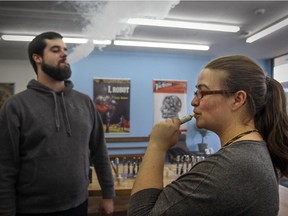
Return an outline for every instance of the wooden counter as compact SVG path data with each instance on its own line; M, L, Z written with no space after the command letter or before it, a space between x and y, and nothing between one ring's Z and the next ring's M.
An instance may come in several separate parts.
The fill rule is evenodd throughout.
M287 216L288 214L288 188L280 185L279 188L279 197L280 201L279 212L278 216Z
M116 196L126 196L131 194L131 192L135 179L135 178L120 179L120 180L115 179L115 175L114 178L114 186L116 194ZM101 196L101 189L96 176L95 173L96 172L93 172L92 183L90 183L88 188L89 194L89 196ZM169 175L164 178L164 185L166 185L168 184L176 178L176 177Z
M114 212L113 216L122 216L126 215L127 211L129 198L131 193L135 178L130 178L117 180L117 179L114 174L114 185L116 196L114 199ZM92 183L90 183L88 189L89 193L89 197L88 212L89 216L96 216L98 211L98 207L99 201L100 200L102 196L101 189L96 176L94 169L93 168L92 177ZM176 178L176 176L173 176L172 166L169 164L165 166L165 172L164 185L168 184ZM121 174L121 169L119 169L119 170Z

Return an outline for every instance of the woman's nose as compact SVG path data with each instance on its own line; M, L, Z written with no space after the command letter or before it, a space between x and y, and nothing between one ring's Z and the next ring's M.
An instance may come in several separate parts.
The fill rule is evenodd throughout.
M200 103L199 102L196 96L195 95L191 102L191 105L195 107L196 106Z

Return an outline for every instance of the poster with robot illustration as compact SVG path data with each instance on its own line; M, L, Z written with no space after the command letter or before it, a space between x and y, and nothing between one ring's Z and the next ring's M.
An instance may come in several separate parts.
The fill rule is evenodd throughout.
M14 83L0 83L0 108L1 108L8 98L12 96L14 93Z
M186 103L187 99L187 81L175 80L153 80L154 105L154 123L170 118L178 117L180 118L187 115L187 107ZM187 132L187 124L183 124L180 128L181 132Z
M110 79L104 78L94 78L93 82L94 90L94 94L93 96L95 105L102 118L104 131L106 133L118 133L116 134L123 133L130 133L130 79L115 79L108 78Z

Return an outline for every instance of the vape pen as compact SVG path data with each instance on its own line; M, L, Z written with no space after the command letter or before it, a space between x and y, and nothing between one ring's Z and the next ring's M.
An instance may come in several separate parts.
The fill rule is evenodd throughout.
M183 124L191 120L195 115L196 114L189 114L191 115L187 115L183 117L180 119L181 123L182 124Z

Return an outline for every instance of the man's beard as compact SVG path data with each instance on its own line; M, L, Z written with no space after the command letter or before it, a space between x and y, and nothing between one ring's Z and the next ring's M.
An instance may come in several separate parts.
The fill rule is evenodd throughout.
M41 64L42 71L48 75L55 80L59 81L63 81L69 79L71 75L71 72L70 65L64 66L62 67L61 68L59 64L58 67L50 66L44 62L43 62L42 66Z

